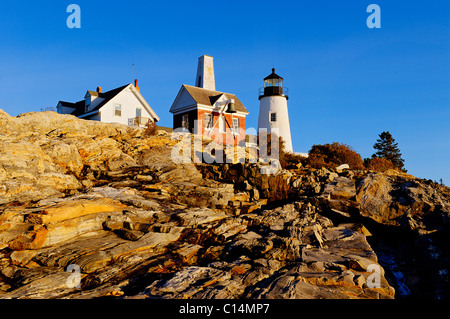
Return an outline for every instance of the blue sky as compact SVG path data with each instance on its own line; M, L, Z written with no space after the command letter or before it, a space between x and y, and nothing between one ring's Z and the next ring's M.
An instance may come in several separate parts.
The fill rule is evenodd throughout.
M39 1L2 1L0 8L0 107L13 116L55 105L59 100L76 101L82 99L86 91L101 86L106 91L130 82L130 67L134 63L134 77L139 79L142 94L161 118L160 125L171 126L172 118L169 109L182 84L194 84L198 57L207 53L215 58L216 86L217 90L236 94L250 112L246 127L257 127L259 105L258 90L274 66L290 91L289 108L294 151L307 152L313 144L340 142L351 146L365 158L375 153L372 147L381 131L389 130L399 144L408 171L417 177L440 180L450 186L449 160L450 156L450 2L446 0L412 1L358 0L334 1L128 1L56 1L43 0ZM68 29L66 7L73 2L81 7L81 29ZM381 7L381 29L368 29L366 7L373 2Z

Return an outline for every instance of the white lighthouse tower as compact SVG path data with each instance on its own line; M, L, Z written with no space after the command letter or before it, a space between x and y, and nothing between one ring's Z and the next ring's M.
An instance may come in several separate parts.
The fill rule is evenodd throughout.
M273 67L272 73L264 79L264 91L261 90L259 98L260 102L258 129L267 129L267 134L271 133L272 128L277 128L279 131L279 135L285 140L285 150L289 152L293 152L287 103L288 97L286 88L283 88L283 78L277 75Z

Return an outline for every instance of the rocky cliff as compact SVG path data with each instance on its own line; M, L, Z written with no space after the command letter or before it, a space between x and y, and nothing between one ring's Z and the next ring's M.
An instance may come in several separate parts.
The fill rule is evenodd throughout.
M12 117L0 110L0 298L226 298L391 298L412 295L432 298L449 297L449 189L429 181L393 171L385 172L316 170L304 168L263 175L258 164L175 164L171 159L172 148L178 143L161 130L156 136L145 136L143 130L120 125L85 121L51 112L30 113Z

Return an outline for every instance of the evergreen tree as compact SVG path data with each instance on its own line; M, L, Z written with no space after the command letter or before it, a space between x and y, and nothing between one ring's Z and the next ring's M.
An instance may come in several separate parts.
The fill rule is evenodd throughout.
M400 169L406 173L406 169L404 169L404 159L401 158L402 155L398 147L398 143L394 142L396 141L388 131L380 133L379 138L373 147L377 152L371 157L377 157L385 159L390 161L396 168Z

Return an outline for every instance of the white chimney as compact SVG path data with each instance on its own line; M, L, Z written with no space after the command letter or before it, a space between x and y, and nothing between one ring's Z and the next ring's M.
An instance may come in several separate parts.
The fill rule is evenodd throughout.
M198 65L197 75L196 79L195 86L198 87L210 90L215 91L215 83L214 66L213 57L206 55L204 55L199 58Z

